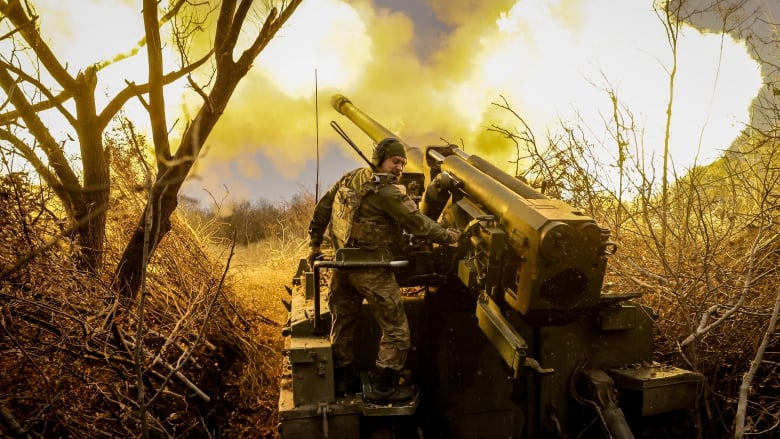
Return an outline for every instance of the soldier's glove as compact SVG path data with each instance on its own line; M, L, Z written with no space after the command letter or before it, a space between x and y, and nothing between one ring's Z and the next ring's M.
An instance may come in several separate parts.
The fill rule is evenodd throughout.
M309 265L309 267L313 269L313 263L317 260L321 259L324 255L321 251L320 246L315 246L317 247L312 247L310 252L307 258L307 261Z
M451 244L458 244L461 237L461 233L459 230L452 228L448 228L447 231L450 239L448 243Z

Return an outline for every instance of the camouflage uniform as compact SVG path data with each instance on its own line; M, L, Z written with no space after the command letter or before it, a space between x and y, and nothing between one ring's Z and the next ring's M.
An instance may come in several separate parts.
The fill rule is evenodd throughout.
M390 174L374 174L371 169L361 168L348 173L325 194L316 206L309 230L312 248L320 248L325 230L330 222L331 241L335 249L346 247L369 249L393 249L401 240L402 229L416 236L440 243L453 243L455 239L452 233L420 212L414 202L397 186L384 179ZM408 323L401 301L400 288L390 268L334 269L328 301L333 320L331 334L335 367L351 366L353 359L353 341L357 317L363 298L367 300L382 332L376 366L398 371L403 368L411 342ZM351 207L354 218L345 225L343 216L350 216L344 206L356 202ZM353 194L351 201L345 193ZM380 157L376 164L383 162Z
M372 313L382 331L382 337L376 363L376 367L400 370L405 363L410 344L410 333L406 315L401 302L400 289L392 272L388 269L363 269L359 270L336 270L331 281L331 292L327 298L333 318L331 334L335 367L347 366L353 363L353 343L358 313L364 297L370 305Z

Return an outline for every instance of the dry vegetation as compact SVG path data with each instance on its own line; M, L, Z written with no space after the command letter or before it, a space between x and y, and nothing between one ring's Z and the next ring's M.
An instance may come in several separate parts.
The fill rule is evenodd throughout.
M282 249L278 239L270 250L259 245L237 249L212 243L202 229L196 231L179 218L151 261L141 297L133 302L120 301L107 278L96 278L76 268L72 260L73 245L55 216L49 194L22 174L9 174L0 180L0 228L2 277L0 287L0 430L6 437L138 437L146 432L153 437L275 437L276 426L277 382L281 365L281 327L287 317L281 301L296 248ZM119 183L110 214L106 266L114 265L142 206L140 194ZM119 172L114 180L125 181Z
M278 381L281 372L282 326L287 316L281 301L299 258L307 253L305 230L314 200L309 193L278 208L286 215L266 224L265 240L234 248L216 230L235 220L192 210L178 219L151 261L142 296L132 303L122 302L110 287L110 278L96 278L76 269L71 256L75 249L60 225L48 192L21 174L8 174L0 181L0 228L2 275L0 282L0 368L0 431L15 437L135 437L146 431L153 437L276 437ZM745 431L758 435L776 434L780 409L777 316L780 246L778 235L777 193L773 172L774 148L753 151L751 162L736 154L706 169L694 170L672 187L672 202L661 216L657 198L641 196L617 210L614 200L599 193L596 179L575 164L593 162L566 155L588 150L553 144L544 160L550 173L569 165L569 180L551 189L586 209L611 229L621 248L610 263L609 288L618 291L643 291L643 301L658 313L656 359L702 372L707 379L701 405L706 437L728 436L744 404ZM125 183L131 175L118 172L108 234L107 267L117 262L124 241L142 207L142 192ZM668 235L662 246L662 223ZM139 336L139 319L145 322Z
M314 198L306 193L277 208L262 225L264 240L233 248L224 230L238 230L237 218L252 219L252 214L225 216L195 210L174 219L173 227L151 259L141 294L136 300L120 300L107 273L96 278L76 268L72 255L78 251L61 222L49 190L23 174L7 173L0 181L0 267L0 368L0 432L17 437L275 437L282 343L281 328L287 316L280 300L300 258L307 252L305 233ZM675 181L666 204L655 194L648 175L626 166L626 187L635 195L627 202L605 192L597 175L582 166L599 163L572 130L567 137L551 140L543 155L532 147L526 156L539 165L528 168L527 181L545 183L550 192L584 208L612 231L620 249L610 262L609 287L616 291L643 291L643 300L658 314L656 359L703 372L707 382L701 400L706 437L727 437L740 419L748 435L777 435L780 409L778 368L780 347L777 326L780 297L777 154L773 137L757 133L743 140L741 150L706 168L695 168ZM144 192L136 187L138 169L129 156L115 150L112 200L105 258L108 269L118 262L121 249L142 209ZM497 128L498 133L516 140L522 136Z

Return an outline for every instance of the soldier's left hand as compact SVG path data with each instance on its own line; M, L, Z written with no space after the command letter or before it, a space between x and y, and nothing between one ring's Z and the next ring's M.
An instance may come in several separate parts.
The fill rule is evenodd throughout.
M320 247L312 247L312 248L307 258L307 262L308 262L310 268L313 268L313 263L317 260L321 259L324 255L321 251Z

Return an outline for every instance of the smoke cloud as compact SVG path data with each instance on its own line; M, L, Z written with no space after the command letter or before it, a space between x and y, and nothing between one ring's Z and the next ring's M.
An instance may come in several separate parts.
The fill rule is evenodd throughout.
M230 160L248 151L260 151L286 179L313 179L304 173L314 156L317 131L325 153L344 146L326 124L336 119L368 153L371 140L330 108L328 99L335 92L346 94L359 107L412 144L441 144L440 138L463 144L467 151L485 156L500 166L513 159L514 147L484 132L492 124L509 128L518 123L492 106L503 96L529 124L539 140L557 129L562 121L581 121L594 136L594 144L602 144L606 157L617 155L603 133L612 113L609 91L631 110L643 135L643 148L650 159L661 157L672 54L664 27L649 2L617 2L606 0L529 0L496 2L432 1L428 12L439 20L435 23L416 22L414 11L392 9L393 2L350 1L325 0L305 3L261 57L214 139L221 143L211 160ZM728 146L750 119L749 106L761 86L760 70L743 43L725 35L683 26L679 39L671 140L672 159L678 171L716 158ZM319 126L315 124L315 93L318 93ZM355 165L356 161L345 163L331 178ZM438 41L421 44L420 34Z
M206 154L196 168L197 177L185 186L188 193L198 196L202 188L219 191L223 184L231 187L231 195L250 199L288 197L302 187L314 187L314 157L321 154L321 186L334 182L342 172L360 165L360 160L327 125L336 119L368 155L371 140L329 106L330 95L340 92L381 123L413 145L440 144L443 137L502 166L515 157L513 147L484 132L492 124L512 128L517 122L494 108L503 96L528 123L539 141L557 129L562 121L580 120L594 134L593 144L603 145L605 156L616 155L603 132L612 112L609 91L631 110L644 136L642 146L650 157L658 158L662 147L672 54L663 26L650 1L568 0L506 0L485 2L470 0L430 0L426 2L379 0L306 0L258 58L248 77L242 82L206 147ZM678 170L713 159L732 142L750 118L749 106L762 84L759 65L750 56L744 44L730 36L683 26L680 35L671 140L672 158ZM90 26L110 23L110 28L97 31L119 36L121 22L133 27L120 32L133 37L104 56L131 48L141 35L142 23L138 2L92 1L78 7L80 15L88 8L122 11L124 20L90 20ZM65 47L87 34L85 28L73 25L57 35ZM191 100L170 106L176 118L193 109ZM46 0L47 8L59 9L64 22L72 13L55 0ZM77 51L96 59L99 49L82 42ZM171 92L176 99L182 88Z

